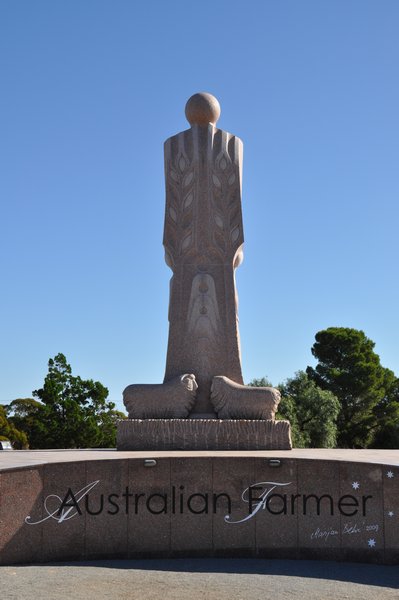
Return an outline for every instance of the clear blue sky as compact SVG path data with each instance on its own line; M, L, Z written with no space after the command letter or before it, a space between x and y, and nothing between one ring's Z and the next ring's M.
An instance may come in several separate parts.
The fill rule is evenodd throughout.
M49 357L64 352L76 375L99 380L110 389L110 398L122 409L121 394L126 384L162 382L166 357L169 268L164 264L162 242L164 210L163 140L185 128L184 103L197 90L216 94L223 110L218 126L239 136L244 142L243 210L246 257L237 274L244 380L267 376L275 385L314 362L310 351L316 331L333 325L362 329L375 343L383 365L399 373L399 278L398 274L399 176L399 2L395 0L213 0L191 1L77 0L1 0L0 5L0 255L1 267L0 326L0 403L28 396L43 383Z

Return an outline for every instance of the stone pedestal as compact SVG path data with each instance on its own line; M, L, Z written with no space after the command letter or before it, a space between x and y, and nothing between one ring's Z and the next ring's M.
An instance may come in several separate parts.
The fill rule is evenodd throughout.
M117 445L118 450L278 450L288 450L292 448L289 422L281 420L238 420L226 419L222 420L208 419L129 419L118 422Z

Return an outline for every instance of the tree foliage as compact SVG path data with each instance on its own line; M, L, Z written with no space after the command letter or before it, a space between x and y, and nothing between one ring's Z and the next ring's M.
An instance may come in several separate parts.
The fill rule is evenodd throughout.
M293 378L288 379L278 387L282 396L281 404L282 408L281 414L286 413L286 418L293 423L293 444L297 447L330 448L335 447L337 434L336 420L340 409L340 403L334 394L317 386L303 371L298 371Z
M395 377L392 380L391 373L393 373L386 368L386 378L384 384L385 390L385 394L381 401L375 406L374 413L378 423L372 443L370 447L377 448L399 448L399 379Z
M115 447L116 425L117 420L124 417L123 413L115 410L115 403L105 401L109 392L100 382L91 380L84 380L72 374L72 370L64 355L60 353L48 361L48 373L45 378L43 387L33 392L33 396L41 401L26 398L13 401L8 408L12 422L18 425L28 436L31 448L74 448L97 447Z
M298 371L293 378L287 379L285 383L279 385L278 388L281 394L281 400L276 418L281 419L287 419L291 425L292 442L294 447L335 447L337 433L336 420L340 407L339 402L333 394L320 388L302 371ZM249 385L260 386L268 386L272 384L265 378L253 380Z
M24 432L27 438L30 448L41 448L40 443L43 438L45 438L45 428L42 415L44 406L39 402L31 398L21 398L13 401L6 407L9 420L20 430Z
M312 353L318 361L316 368L308 367L306 371L310 379L323 389L331 391L339 399L341 407L338 417L338 446L350 448L354 447L365 448L373 441L379 429L398 417L397 406L391 402L396 379L394 373L380 364L380 358L374 351L374 342L367 338L363 331L348 328L332 327L316 333L316 341L312 348Z
M249 384L250 386L259 387L273 387L272 383L269 381L267 377L264 377L260 378L256 378L252 380Z
M28 440L26 434L18 429L13 423L8 420L7 411L7 407L3 405L0 405L0 440L9 440L15 449L23 449L28 447Z

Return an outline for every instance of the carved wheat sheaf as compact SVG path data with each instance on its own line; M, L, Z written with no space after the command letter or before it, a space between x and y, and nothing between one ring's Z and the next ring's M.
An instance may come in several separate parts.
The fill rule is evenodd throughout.
M213 232L214 241L218 248L225 254L229 249L234 249L238 246L237 242L242 234L241 229L241 219L240 200L237 194L237 183L236 166L225 152L221 152L215 160L215 167L212 171L211 177L213 202L214 206L214 222L215 226Z
M195 187L195 171L185 153L180 151L173 162L169 164L169 192L166 216L167 237L170 254L175 258L184 254L190 249L194 241L193 215Z

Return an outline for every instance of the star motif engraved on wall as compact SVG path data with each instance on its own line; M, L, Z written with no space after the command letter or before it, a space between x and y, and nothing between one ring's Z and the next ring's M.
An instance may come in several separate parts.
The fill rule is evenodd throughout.
M360 488L360 486L359 482L356 481L352 483L352 487L355 491L356 490Z
M388 511L388 515L389 517L393 517L394 516L394 512L392 511Z
M394 477L394 473L390 470L391 471L388 471L386 475L387 475L387 477L391 479L392 478Z
M376 546L376 542L375 539L369 539L368 541L368 545L371 549L372 548Z

